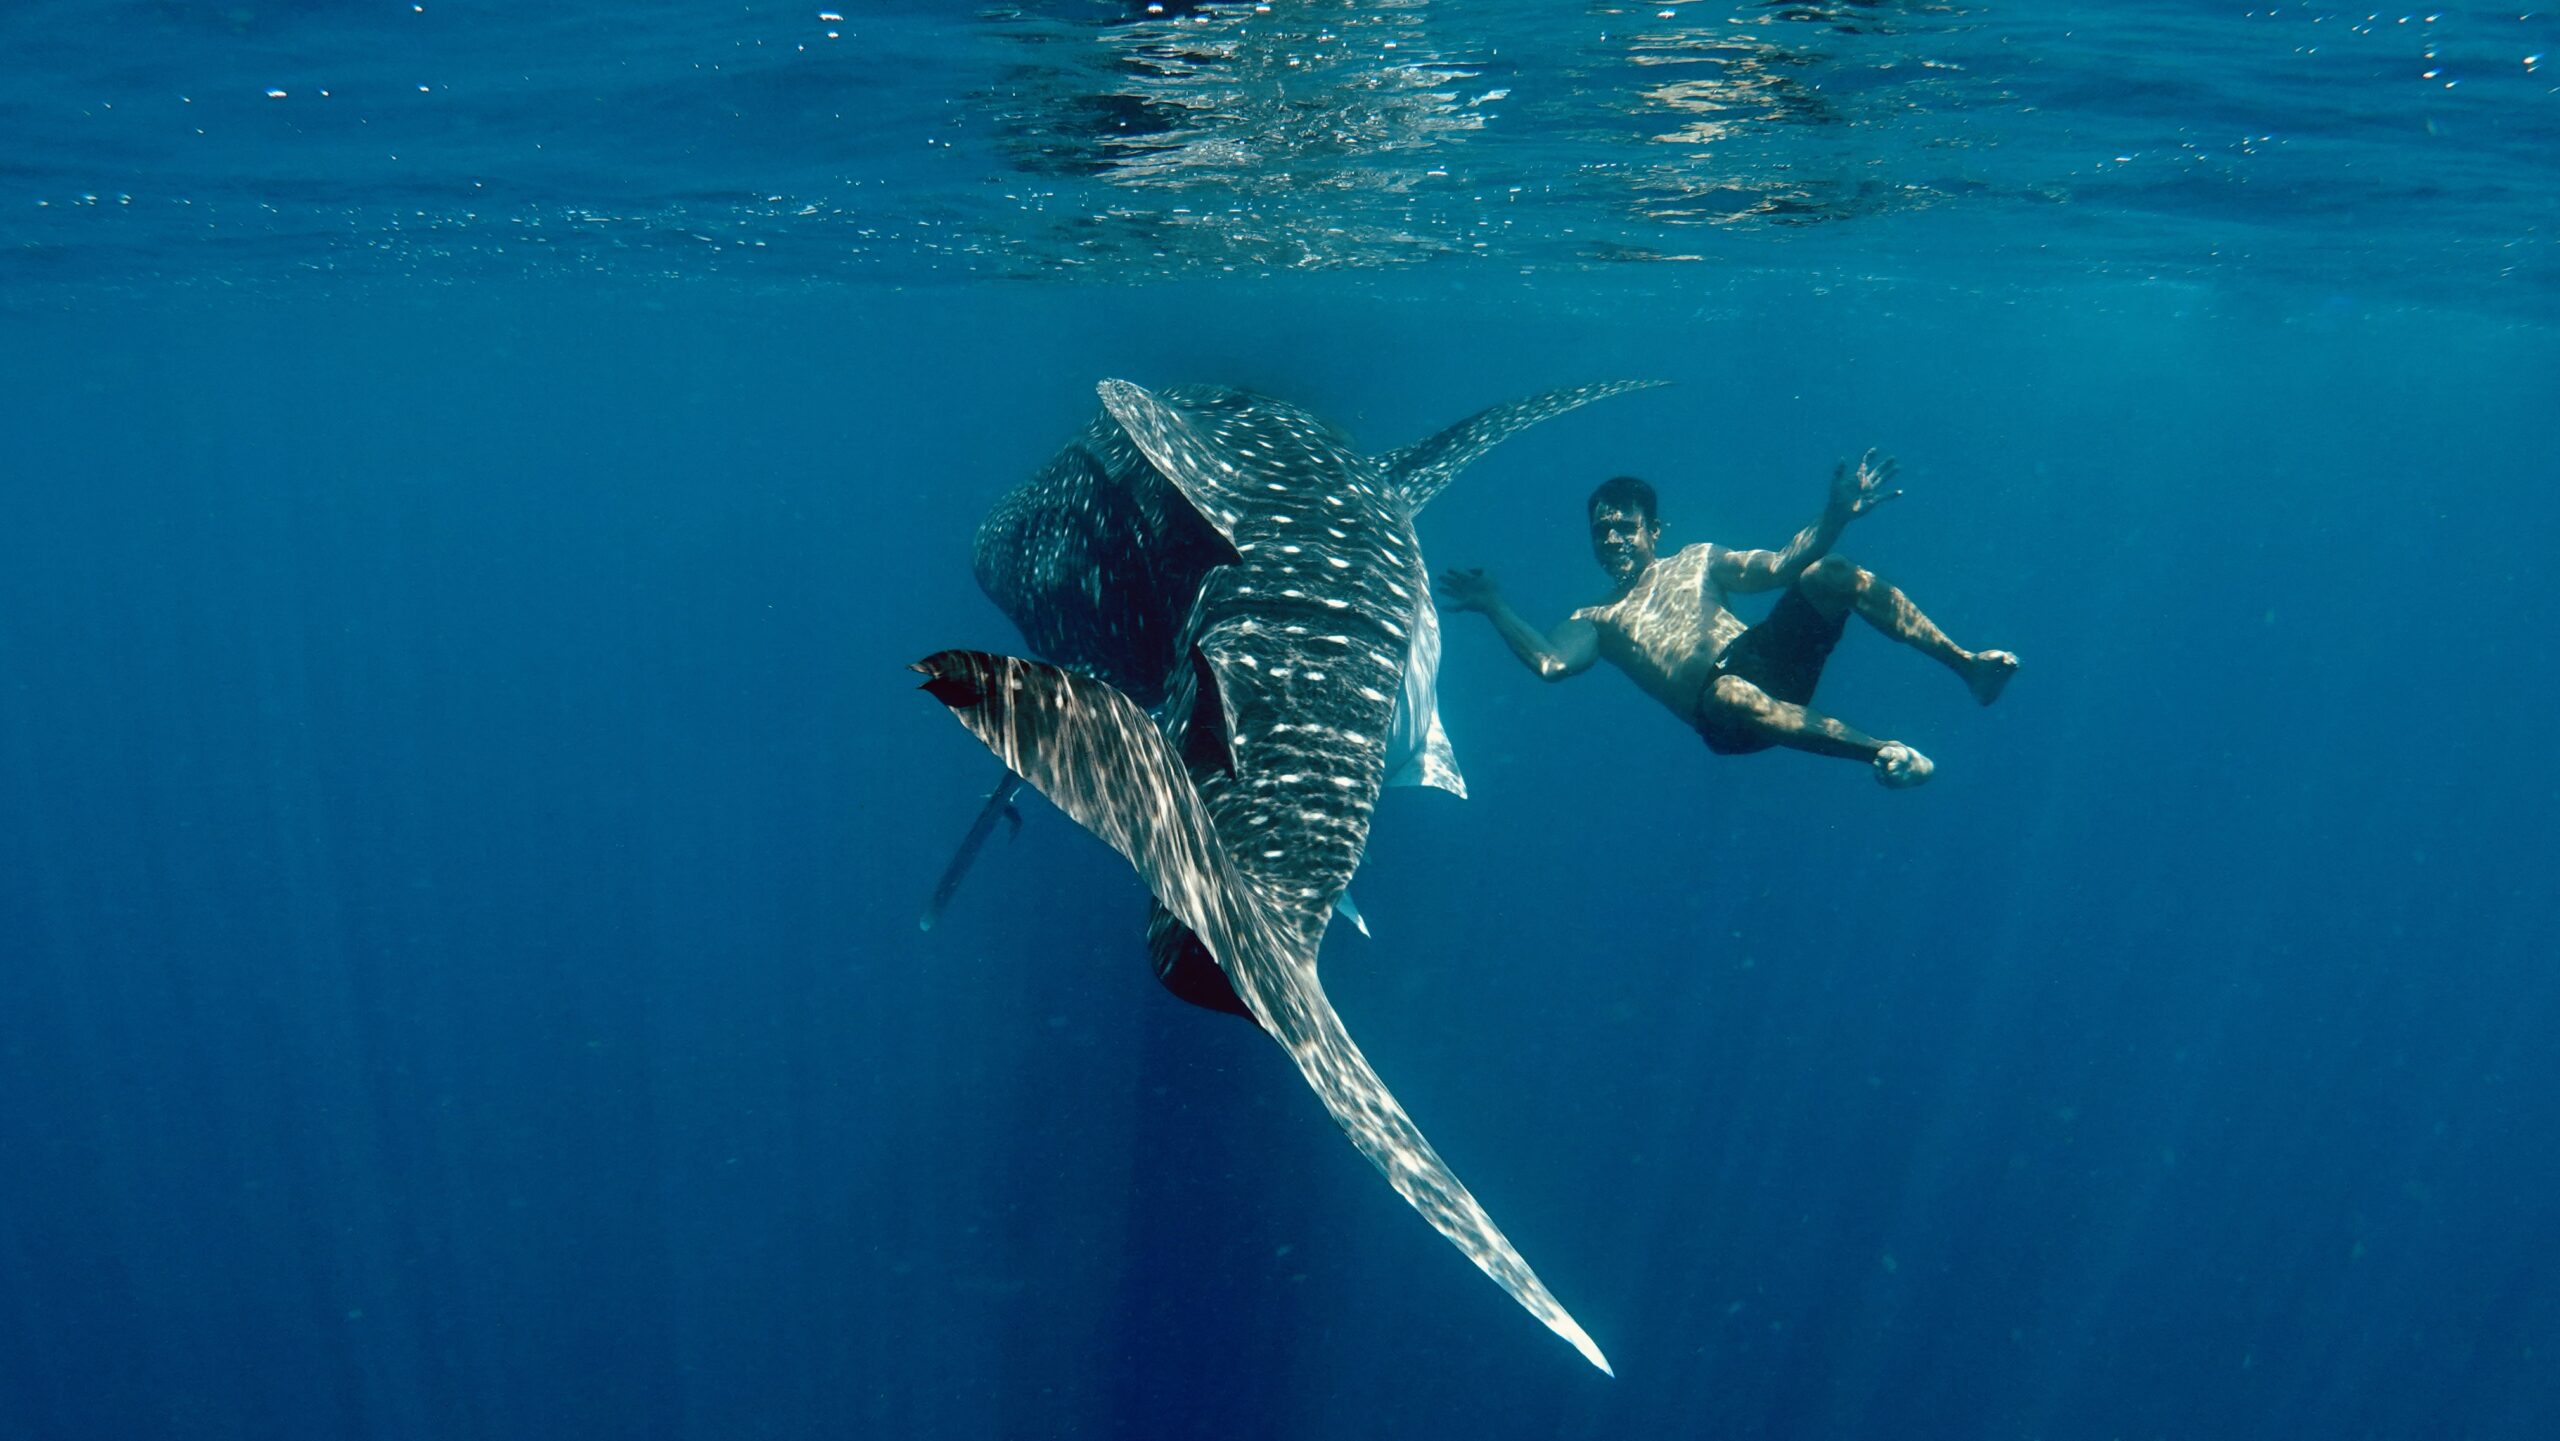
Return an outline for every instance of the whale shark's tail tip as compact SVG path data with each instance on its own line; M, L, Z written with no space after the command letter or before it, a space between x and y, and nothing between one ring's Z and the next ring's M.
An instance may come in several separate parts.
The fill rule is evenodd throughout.
M1569 1317L1561 1315L1547 1323L1552 1329L1576 1348L1582 1356L1603 1373L1614 1378L1615 1372L1609 1361L1585 1331Z

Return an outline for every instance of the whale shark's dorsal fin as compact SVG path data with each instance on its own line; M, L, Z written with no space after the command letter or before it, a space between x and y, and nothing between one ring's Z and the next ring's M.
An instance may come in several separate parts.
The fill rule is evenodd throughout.
M1226 477L1235 471L1231 463L1222 466L1213 442L1200 434L1186 416L1133 383L1108 378L1096 387L1105 408L1158 471L1164 475L1231 547L1235 544L1235 527L1245 511L1242 502L1227 488Z
M1601 1351L1551 1294L1419 1131L1345 1030L1316 976L1311 945L1295 946L1273 903L1233 862L1181 760L1144 711L1109 685L1034 661L951 649L916 663L928 690L1009 767L1132 863L1163 909L1211 957L1251 1017L1286 1050L1346 1136L1418 1213L1520 1304L1606 1373L1611 1369Z
M1662 385L1660 381L1618 381L1556 390L1491 407L1421 441L1379 456L1390 480L1403 496L1409 513L1417 514L1465 467L1500 442L1530 426L1606 397Z

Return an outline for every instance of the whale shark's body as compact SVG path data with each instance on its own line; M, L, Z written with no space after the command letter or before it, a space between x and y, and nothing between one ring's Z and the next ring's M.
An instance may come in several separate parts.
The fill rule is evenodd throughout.
M1352 1142L1427 1220L1518 1301L1605 1371L1608 1363L1419 1132L1343 1028L1316 975L1317 946L1364 852L1371 812L1394 761L1407 780L1460 787L1436 710L1437 620L1412 518L1467 462L1518 429L1634 384L1564 390L1488 410L1415 446L1372 458L1308 411L1243 391L1189 386L1152 394L1126 382L1103 381L1104 416L1035 478L1002 501L980 533L979 579L1051 664L968 651L943 651L918 664L928 688L1013 771L1128 858L1156 896L1148 944L1160 978L1185 1000L1249 1017L1284 1047Z
M1033 475L999 500L974 536L973 569L981 588L1021 631L1033 656L1107 682L1144 708L1159 709L1173 684L1183 632L1210 571L1237 559L1229 543L1160 472L1107 408ZM1388 744L1388 784L1436 787L1463 798L1465 786L1437 717L1438 620L1425 592ZM1000 819L1018 833L1021 818L1012 805L1021 780L1009 771L996 783L943 873L919 921L923 930L935 927ZM1453 429L1476 443L1442 472L1443 477L1506 435L1545 416L1535 401L1490 410ZM1167 403L1274 404L1238 391L1183 386L1163 393ZM1336 909L1368 933L1346 888Z

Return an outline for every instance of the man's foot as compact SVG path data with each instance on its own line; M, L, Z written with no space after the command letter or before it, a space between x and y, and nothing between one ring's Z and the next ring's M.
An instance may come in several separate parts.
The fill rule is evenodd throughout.
M1900 742L1885 742L1873 757L1873 764L1879 783L1889 789L1908 789L1925 783L1932 775L1935 766L1930 760L1914 749Z
M1964 664L1962 671L1969 688L1980 705L1988 706L1998 699L2019 668L2019 661L2013 653L2000 650L1985 650L1973 653Z

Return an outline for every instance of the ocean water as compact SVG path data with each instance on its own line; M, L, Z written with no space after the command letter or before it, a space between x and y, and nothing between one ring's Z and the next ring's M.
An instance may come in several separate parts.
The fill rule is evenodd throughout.
M1510 3L549 5L12 0L0 41L0 1437L2548 1437L2560 1419L2560 917L2552 897L2552 428L2560 387L2560 16L2519 5L2394 12L2295 4ZM937 930L915 917L996 769L902 667L943 646L1019 647L967 567L977 518L1089 418L1104 377L1247 385L1306 404L1381 451L1517 394L1623 376L1673 382L1547 423L1480 461L1419 522L1435 565L1487 565L1540 623L1599 597L1580 500L1606 474L1652 478L1672 541L1775 545L1816 513L1833 462L1877 446L1908 490L1841 541L1968 643L2024 657L1999 705L1853 626L1820 703L1937 759L1932 785L1887 794L1857 767L1783 752L1724 759L1612 674L1540 686L1473 616L1449 615L1442 707L1473 793L1389 792L1354 888L1375 935L1327 937L1327 988L1397 1095L1617 1367L1599 1376L1433 1236L1344 1143L1274 1046L1156 987L1129 868L1041 802L988 851Z

